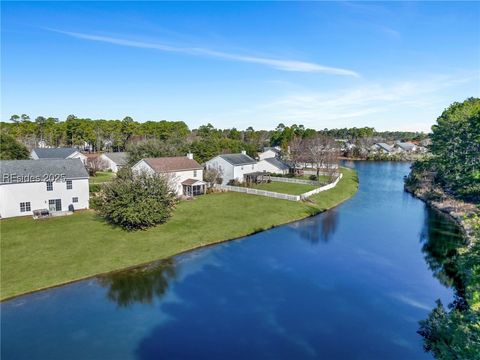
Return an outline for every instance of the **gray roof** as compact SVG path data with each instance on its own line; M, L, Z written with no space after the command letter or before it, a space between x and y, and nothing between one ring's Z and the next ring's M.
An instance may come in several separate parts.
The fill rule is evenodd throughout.
M398 146L402 149L406 151L412 151L414 149L415 145L415 144L407 142L397 142L397 146Z
M79 151L78 150L74 148L35 148L33 150L39 158L52 159L65 159L71 155L75 152Z
M110 152L108 153L104 153L104 155L114 162L117 166L118 165L122 166L127 165L128 161L128 153L126 152Z
M269 150L270 150L278 154L279 152L280 154L280 150L274 147L264 147L263 150L263 152L265 152Z
M241 165L254 164L257 162L249 156L245 154L224 154L218 155L226 161L235 166Z
M41 182L67 179L88 178L88 174L83 163L80 159L40 159L38 160L4 160L0 161L0 183L4 184L9 183L18 183Z
M286 163L282 161L277 158L267 158L263 160L266 161L281 170L287 170L290 168Z
M393 147L385 143L377 143L376 145L380 147L389 152L391 152L393 148Z

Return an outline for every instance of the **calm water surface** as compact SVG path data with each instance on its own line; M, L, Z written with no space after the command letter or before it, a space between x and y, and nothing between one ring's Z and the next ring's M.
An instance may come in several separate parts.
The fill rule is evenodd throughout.
M454 225L403 191L403 177L410 170L407 163L347 163L356 168L360 179L360 189L356 196L339 207L318 216L231 242L199 250L154 264L142 270L119 273L21 297L1 304L1 359L320 359L430 359L422 350L421 338L416 332L419 320L425 318L439 297L445 305L452 300L451 280L442 271L442 257L448 253L450 245L461 238Z

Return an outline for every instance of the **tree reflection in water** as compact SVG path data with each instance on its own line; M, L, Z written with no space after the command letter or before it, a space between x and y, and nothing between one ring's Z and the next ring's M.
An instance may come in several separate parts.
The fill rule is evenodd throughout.
M337 228L338 224L338 213L336 210L332 209L321 214L307 219L301 222L298 222L291 225L297 232L302 238L307 240L313 244L317 244L321 241L327 243L331 238L334 234Z
M151 264L141 268L118 272L110 274L100 277L99 282L103 287L108 288L107 294L107 298L112 301L117 303L119 307L127 307L137 302L144 304L151 304L155 298L159 298L165 294L168 288L170 281L174 279L176 275L175 264L173 259L166 259Z
M436 278L445 286L450 287L454 286L456 290L461 293L462 287L461 283L454 265L454 259L457 254L457 249L464 244L464 239L458 226L445 215L427 206L424 226L421 235L421 241L423 245L422 249L426 262Z

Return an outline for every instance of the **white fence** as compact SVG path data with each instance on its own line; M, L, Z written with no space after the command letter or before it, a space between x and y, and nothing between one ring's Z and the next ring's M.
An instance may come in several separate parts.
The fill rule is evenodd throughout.
M336 180L333 182L324 186L317 188L308 192L304 193L300 195L301 199L303 200L311 196L330 189L334 188L338 183L343 176L344 175L340 173Z
M244 193L275 198L287 200L292 201L297 201L304 200L313 195L330 189L335 187L343 176L343 174L339 174L339 175L335 181L331 183L300 195L292 195L269 191L262 190L251 188L226 185L215 185L215 188L222 190L229 191ZM316 181L316 186L318 183Z
M282 199L292 201L300 201L300 195L292 195L274 192L245 187L232 186L228 185L215 185L215 188L222 190L237 192L257 195L269 197Z
M270 180L273 182L279 182L292 183L310 185L314 185L318 186L323 184L321 182L314 180L299 179L283 177L267 176L262 176L262 180Z

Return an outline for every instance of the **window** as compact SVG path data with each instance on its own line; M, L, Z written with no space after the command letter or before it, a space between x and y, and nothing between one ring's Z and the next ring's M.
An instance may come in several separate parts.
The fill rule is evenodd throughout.
M20 212L26 212L31 211L31 203L29 202L21 202L20 205Z
M252 164L252 171L254 168L254 164Z
M78 197L73 197L72 200L73 203L78 203Z
M193 172L193 176L196 177L197 177L197 170L194 170Z
M241 170L244 170L244 168L245 167L241 166Z
M66 186L67 190L72 189L72 180L67 180L66 182Z
M49 182L46 182L47 191L53 191L53 182L47 181Z

